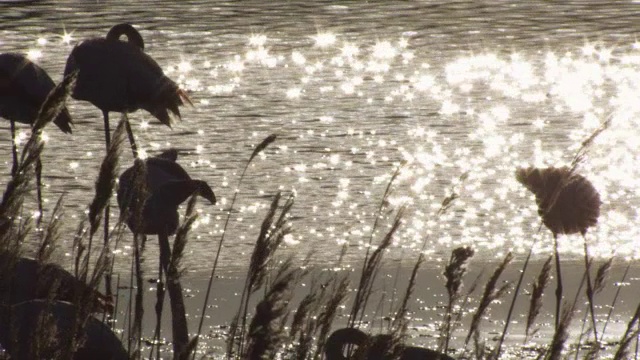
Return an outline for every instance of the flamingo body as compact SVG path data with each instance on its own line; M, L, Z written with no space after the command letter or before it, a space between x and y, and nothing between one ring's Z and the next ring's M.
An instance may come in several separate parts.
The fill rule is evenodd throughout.
M144 180L146 189L142 214L141 224L136 224L132 216L128 216L127 223L132 232L149 235L156 235L164 231L169 235L174 234L177 230L179 222L178 206L193 194L199 194L215 205L216 199L212 190L206 182L192 179L184 169L176 162L177 154L174 150L170 150L155 157L151 157L143 161L146 171ZM135 185L135 166L124 171L120 177L117 195L119 205L121 212L128 211L129 204L133 204L142 195Z
M14 122L32 125L38 114L40 108L55 84L48 74L41 68L22 55L11 53L2 53L0 57L0 116ZM65 133L72 133L71 127L72 121L68 111L65 107L60 114L54 119L54 123Z
M113 27L105 38L98 38L86 40L76 46L68 57L65 69L65 75L78 70L78 76L72 95L75 99L88 101L100 109L105 114L109 112L118 112L129 113L143 108L165 125L171 126L171 119L169 112L180 118L179 108L188 98L175 82L165 76L161 68L155 60L144 52L144 44L142 38L135 28L128 24L120 24ZM121 35L126 35L128 42L119 39Z

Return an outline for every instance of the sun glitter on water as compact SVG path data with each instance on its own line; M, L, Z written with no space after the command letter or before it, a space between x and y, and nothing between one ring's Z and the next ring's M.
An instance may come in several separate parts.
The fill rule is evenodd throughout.
M185 78L181 83L199 96L202 106L217 106L219 94L241 101L256 94L283 108L297 109L291 119L274 115L269 121L282 121L293 140L278 144L288 149L259 161L283 162L284 173L295 180L282 186L299 196L320 191L331 211L310 207L295 242L317 241L320 233L328 247L346 241L352 244L366 243L376 205L395 168L406 162L395 184L390 202L393 206L407 205L410 210L398 236L397 247L414 247L429 234L429 255L469 243L487 256L511 250L523 254L536 241L536 253L549 254L551 242L547 233L538 233L539 221L534 200L512 177L516 167L569 166L578 148L605 120L611 119L611 126L595 139L579 169L601 194L603 205L599 222L588 234L593 256L640 258L640 250L633 244L640 234L637 228L640 184L637 162L640 145L640 46L636 43L607 48L598 43L583 43L574 48L533 51L518 49L510 53L461 51L452 58L436 59L426 50L413 48L411 35L365 42L336 33L320 31L314 37L301 39L294 48L280 44L274 34L252 34L243 39L244 47L219 62L203 58L187 61L178 57L168 67ZM448 212L435 219L442 200L454 186L459 190L459 197ZM40 43L29 52L30 58L39 58L52 41ZM580 249L563 240L560 251L581 256ZM68 44L73 38L66 31L61 42ZM323 147L325 141L337 138L342 140ZM304 122L317 122L318 127L311 129ZM329 223L334 231L321 231ZM142 121L139 126L146 130L149 124ZM465 181L457 180L467 172Z

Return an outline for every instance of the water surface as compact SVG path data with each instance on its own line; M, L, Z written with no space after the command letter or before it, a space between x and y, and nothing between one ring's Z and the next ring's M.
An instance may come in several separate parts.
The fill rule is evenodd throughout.
M636 259L640 254L635 246L638 198L637 164L640 44L636 42L638 4L630 1L604 2L411 1L391 2L277 1L273 2L143 1L128 3L105 1L45 1L20 4L0 3L0 50L27 53L59 81L69 52L81 39L104 36L112 24L125 21L136 25L146 42L145 51L154 57L169 75L189 91L195 106L182 108L183 120L168 129L142 111L130 115L139 144L149 156L169 147L180 149L179 161L194 177L208 181L221 201L213 207L200 202L201 220L194 231L185 265L193 272L206 271L210 266L239 176L255 145L272 132L279 137L250 167L240 189L221 257L223 266L242 268L247 262L266 209L276 191L295 195L293 236L287 239L287 251L301 258L313 250L315 263L335 262L341 244L350 244L347 261L359 261L370 238L381 200L393 173L401 167L373 239L375 244L385 232L395 211L405 204L405 222L388 257L412 261L424 244L431 261L445 260L453 247L472 244L485 259L500 258L510 250L522 257L532 245L540 259L551 253L551 234L541 229L533 197L512 176L516 167L570 164L581 142L609 117L613 124L596 141L578 170L594 183L604 202L599 223L587 236L594 256ZM69 252L73 231L87 208L104 149L101 112L89 104L71 99L69 106L75 121L74 135L67 136L50 127L44 159L47 203L46 217L60 194L65 194L67 226L61 253ZM8 122L1 123L0 152L5 154L3 185L10 171ZM565 257L580 256L583 239L572 237L560 241ZM117 269L127 271L129 239L118 247ZM441 202L454 190L460 197L442 217L435 216ZM123 169L133 163L129 151L122 158ZM119 117L112 113L112 128ZM154 270L154 256L147 263Z

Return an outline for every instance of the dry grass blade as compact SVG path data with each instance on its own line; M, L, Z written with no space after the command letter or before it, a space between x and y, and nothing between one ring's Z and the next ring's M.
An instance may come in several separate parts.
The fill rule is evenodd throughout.
M33 176L32 174L33 168L43 149L43 144L38 133L32 132L31 136L25 145L22 157L19 163L17 172L7 184L0 206L0 245L12 241L11 236L14 230L13 227L16 220L20 221L20 216L24 199L29 190L30 182Z
M265 298L256 305L256 312L249 326L247 337L248 341L247 351L243 359L275 359L277 351L284 338L282 318L287 314L287 304L291 298L291 289L298 275L296 269L291 269L292 266L290 258L280 268L274 281L266 293Z
M531 328L540 312L542 305L542 298L545 290L549 282L550 278L552 256L549 256L545 262L536 280L533 285L530 302L525 332L525 343L531 334L532 336Z
M289 337L290 344L287 352L293 355L295 359L307 359L312 350L315 336L318 326L317 316L319 311L322 300L327 296L328 287L328 283L319 283L317 279L313 279L308 293L300 302L296 310L290 326Z
M42 233L40 244L37 253L36 258L40 263L48 262L60 237L59 230L62 223L63 207L62 209L64 195L59 197L54 208L46 228Z
M420 267L423 263L425 259L424 254L421 252L412 270L410 278L405 293L403 297L400 305L397 311L393 322L392 327L395 330L406 327L405 321L408 310L408 303L415 288L417 274Z
M259 144L258 144L252 153L249 159L250 163L256 155L257 155L265 149L272 143L276 140L277 136L274 134L272 134L268 136Z
M117 176L117 172L121 150L121 146L124 139L124 121L121 120L118 124L113 136L107 153L101 165L98 178L95 184L95 195L90 205L89 209L90 237L94 235L100 224L101 218L101 214L109 202L114 190Z
M221 237L218 246L215 258L212 267L206 292L199 323L196 337L199 337L201 333L204 319L206 314L206 309L207 309L213 281L217 267L219 258L224 241L226 232L231 216L231 211L233 208L238 195L238 191L235 191L225 221ZM259 144L253 152L249 160L248 160L238 181L237 189L239 189L245 174L254 157L263 150L270 144L275 141L276 137L275 135L270 135ZM192 358L195 359L195 352ZM233 342L233 337L230 341Z
M391 244L394 236L402 223L405 211L405 207L401 207L396 214L395 218L388 231L378 246L367 260L364 265L353 305L352 311L350 316L349 327L353 327L356 321L364 315L369 297L372 292L372 287L379 269L381 265L383 256L386 250Z
M474 254L474 250L469 247L460 247L453 250L450 260L445 269L444 275L447 281L445 286L449 297L454 298L459 297L460 291L459 291L462 284L463 277L467 270L467 262Z
M40 132L46 125L52 121L63 111L67 99L71 93L77 77L77 71L68 75L57 85L52 89L40 108L37 118L33 125L33 132Z
M638 322L640 318L640 302L637 307L633 317L629 322L622 338L619 343L619 346L614 356L614 360L621 360L628 359L628 349L631 342L639 336L640 328L638 328Z
M236 350L239 346L239 341L240 337L239 332L240 331L239 318L240 313L238 311L234 316L229 325L229 330L227 334L226 347L226 357L229 359L233 359L236 354Z
M333 322L337 314L338 308L343 302L347 294L349 287L349 281L347 275L340 277L335 277L331 279L332 285L332 291L329 295L325 303L321 306L323 310L321 312L318 317L318 322L320 329L316 344L317 344L316 351L313 357L315 359L319 359L320 357L328 336Z
M595 294L599 293L603 290L605 286L605 282L607 277L613 261L613 256L604 263L598 268L594 281L593 290Z
M170 265L180 270L180 262L183 257L184 250L188 241L188 234L196 220L198 219L198 215L195 210L195 205L197 201L197 196L191 196L188 202L184 221L176 232Z
M289 336L291 338L295 338L297 334L302 332L304 323L308 316L313 310L317 305L319 298L321 298L324 292L324 288L319 289L315 286L311 286L311 290L300 302L296 310L290 327Z
M512 254L510 251L505 257L503 261L496 269L485 286L484 292L477 309L473 316L468 334L465 340L465 345L468 343L474 333L479 331L480 320L485 314L490 304L505 294L510 285L508 283L498 288L497 284L500 277L513 258Z
M291 227L287 220L288 214L293 204L293 196L289 197L281 209L280 216L274 221L279 205L281 197L281 193L277 193L265 218L263 221L259 235L251 258L248 277L249 282L248 292L252 293L262 286L267 273L268 266L272 260L275 251L281 243L285 236L291 232Z
M467 270L467 261L474 255L474 250L469 247L460 247L453 250L449 262L445 268L444 275L446 279L446 286L448 297L448 301L444 318L440 331L438 350L445 353L447 352L449 341L451 337L453 312L454 305L461 296L460 289L462 285L463 277Z
M564 347L569 335L569 327L574 314L574 307L572 306L570 307L565 305L563 308L558 325L554 333L553 339L545 356L545 360L558 360L562 359L562 354Z
M248 306L251 295L263 286L268 273L268 270L274 259L275 252L283 240L285 236L291 232L291 226L288 220L289 214L294 202L291 194L280 211L280 215L276 218L277 210L278 210L281 197L281 193L277 193L263 221L259 235L252 254L248 271L240 300L240 304L237 317L240 324L239 328L234 335L238 337L238 347L236 352L240 354L244 353L244 334L248 310ZM230 338L231 342L237 341Z
M602 331L601 337L604 338L608 324L609 324L613 311L617 303L623 284L624 284L631 266L631 262L629 262L626 267L622 277L620 281L616 283L616 287L617 287L615 295L611 303Z

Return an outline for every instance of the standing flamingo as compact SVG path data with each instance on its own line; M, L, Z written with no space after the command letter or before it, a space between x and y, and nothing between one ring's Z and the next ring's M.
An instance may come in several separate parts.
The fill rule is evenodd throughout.
M171 126L170 112L180 119L179 107L185 103L191 103L186 93L173 81L165 76L161 68L155 60L144 52L144 41L139 32L130 24L122 23L112 27L105 38L96 38L83 41L73 49L68 57L64 71L65 75L78 71L76 82L72 95L75 99L88 101L100 109L103 114L106 147L108 151L110 140L109 112L130 113L142 108L150 113L165 125ZM128 119L125 124L134 157L137 158L137 147ZM109 206L106 206L104 218L104 240L106 244L108 238ZM106 281L107 295L111 294L111 281L108 274ZM127 42L119 40L122 35L126 36Z
M12 176L16 175L18 163L17 156L17 149L15 139L15 122L33 125L41 107L50 92L55 87L55 83L44 70L22 55L13 53L2 53L0 57L0 117L10 120L13 159ZM53 121L64 133L71 133L72 120L66 106ZM42 216L41 171L41 166L39 160L36 168L38 200L39 209Z
M185 91L179 88L175 82L165 76L161 68L155 60L144 52L144 42L139 32L131 24L123 23L112 27L105 38L96 38L83 41L73 49L66 62L65 76L77 70L78 76L72 95L75 99L88 101L101 110L103 114L105 131L105 140L108 148L110 141L109 112L131 113L139 109L147 110L162 123L170 127L171 123L169 112L180 119L179 106L184 105L184 102L191 103ZM127 131L134 154L137 158L137 149L130 126L127 122ZM127 43L118 39L123 35L127 37Z
M170 149L159 155L142 160L137 159L136 164L122 173L119 179L117 198L120 210L133 234L157 235L160 249L160 279L164 270L167 277L167 287L172 305L173 335L174 353L179 354L184 351L189 340L181 284L177 281L178 273L177 268L170 263L171 253L168 236L176 233L179 225L178 206L193 194L197 194L215 204L216 200L214 193L206 182L192 179L184 169L176 162L178 154L176 150ZM159 338L162 301L158 300L156 308L157 323L156 336ZM163 291L159 287L159 300ZM141 204L142 209L136 209L137 204ZM139 212L141 216L135 216Z

